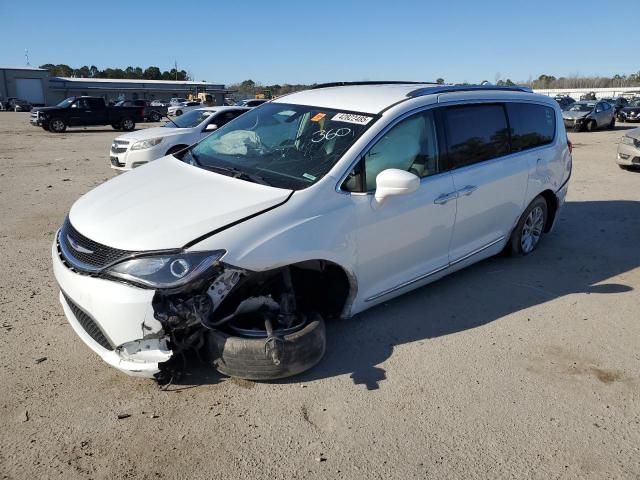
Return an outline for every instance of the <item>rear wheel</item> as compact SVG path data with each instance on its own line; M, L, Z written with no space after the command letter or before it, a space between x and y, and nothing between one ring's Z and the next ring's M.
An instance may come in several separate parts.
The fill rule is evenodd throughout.
M127 131L132 131L135 127L135 123L132 118L127 117L123 119L122 118L121 125L122 130Z
M66 130L67 126L65 122L60 118L53 118L49 123L49 130L55 133L62 133Z
M508 253L517 256L522 256L527 255L536 249L540 241L547 221L548 211L548 207L546 201L542 196L537 196L531 203L522 215L512 234L508 244Z

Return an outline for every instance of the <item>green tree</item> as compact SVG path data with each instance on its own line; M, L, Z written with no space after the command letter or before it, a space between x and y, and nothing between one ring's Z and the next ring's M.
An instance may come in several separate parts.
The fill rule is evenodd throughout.
M436 81L437 84L442 85L446 82L445 81L443 78L437 78Z
M159 68L154 66L150 66L144 70L143 75L142 75L144 79L155 80L159 80L163 77Z

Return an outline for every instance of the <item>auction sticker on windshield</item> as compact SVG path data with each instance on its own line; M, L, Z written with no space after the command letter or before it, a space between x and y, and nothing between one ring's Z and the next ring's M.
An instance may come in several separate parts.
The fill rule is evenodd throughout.
M347 113L338 113L330 120L334 121L338 121L362 125L366 125L371 121L373 117Z

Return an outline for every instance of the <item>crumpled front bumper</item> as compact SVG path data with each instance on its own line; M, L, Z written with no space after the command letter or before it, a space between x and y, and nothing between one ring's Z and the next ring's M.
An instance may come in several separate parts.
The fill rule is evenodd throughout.
M160 370L159 364L168 361L172 355L160 323L154 318L152 304L154 290L143 289L120 283L75 273L64 264L59 255L55 240L52 246L53 271L61 290L60 301L67 319L74 330L84 343L102 358L106 363L123 372L133 376L152 377Z

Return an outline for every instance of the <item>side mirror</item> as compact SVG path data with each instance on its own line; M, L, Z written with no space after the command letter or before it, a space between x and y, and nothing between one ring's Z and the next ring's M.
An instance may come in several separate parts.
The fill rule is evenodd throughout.
M374 209L380 209L389 197L409 194L414 192L420 187L420 181L419 177L410 172L398 169L386 169L377 175L376 180L376 190L371 204Z
M205 127L205 131L213 131L217 129L219 127L215 124L210 124Z

